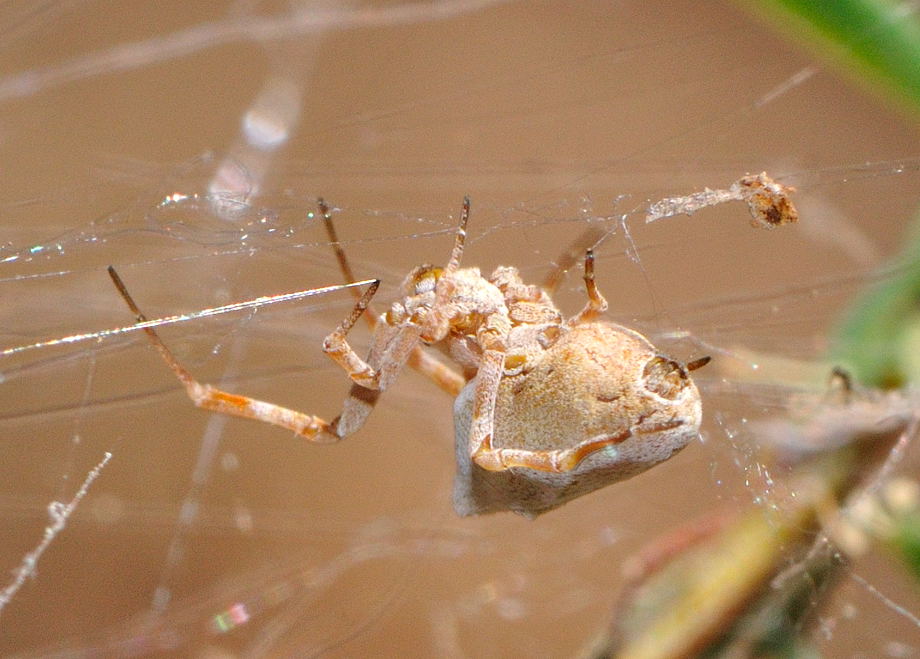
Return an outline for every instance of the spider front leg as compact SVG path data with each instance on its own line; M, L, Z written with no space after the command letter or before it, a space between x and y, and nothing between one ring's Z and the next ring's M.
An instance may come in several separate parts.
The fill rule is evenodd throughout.
M577 325L595 320L596 318L607 310L608 304L606 300L597 288L594 271L594 263L595 259L593 249L588 249L585 254L584 269L584 279L588 300L584 308L576 315L570 318L568 322L570 326Z
M355 382L345 400L342 413L334 422L337 432L344 437L358 430L364 423L376 404L380 394L392 383L405 365L411 362L413 356L418 354L421 326L408 321L393 325L382 320L377 323L371 348L366 362L359 360L370 370L362 370L360 379L352 378ZM373 386L363 386L363 381L367 381ZM433 370L430 374L437 377Z
M497 395L503 374L504 352L497 350L485 350L482 355L476 378L469 436L470 453L472 460L482 468L492 471L505 470L500 454L491 445L494 429L494 417Z
M473 461L482 468L493 471L507 469L502 460L501 449L493 449L491 445L495 427L494 419L497 398L504 371L504 364L506 352L504 340L510 328L507 319L496 315L491 315L477 335L477 343L484 348L480 360L473 397L472 415L468 436L470 455Z
M466 383L465 378L437 358L429 354L420 346L416 345L408 356L407 364L411 367L427 377L439 387L455 398ZM317 200L321 217L344 279L349 283L356 281L344 250L339 239L333 223L331 211L322 197ZM363 316L373 332L381 325L369 304L367 309ZM468 218L468 199L465 199L464 212ZM357 298L361 295L355 288L353 292Z
M178 361L152 328L144 328L146 335L168 366L184 386L189 397L197 407L234 416L256 420L285 428L310 441L320 443L336 442L350 433L344 431L338 419L331 424L317 416L307 414L271 403L223 391L208 384L198 382ZM134 301L123 282L113 267L109 266L108 271L116 287L135 316L137 322L145 322L146 318ZM345 326L354 323L366 307L380 283L375 281L362 295L351 314L340 326L338 332Z
M373 344L368 360L364 360L351 348L346 339L347 334L364 311L377 287L374 283L356 304L351 314L331 333L325 339L323 345L324 352L345 371L354 383L366 389L384 391L396 377L418 344L421 327L409 322L398 325L390 325L385 322L379 322L375 325Z

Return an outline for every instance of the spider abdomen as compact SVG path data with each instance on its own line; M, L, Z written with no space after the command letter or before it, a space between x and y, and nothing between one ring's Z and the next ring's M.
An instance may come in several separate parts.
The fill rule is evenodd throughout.
M502 378L496 402L493 447L559 452L607 439L597 451L587 447L585 456L571 469L559 472L516 467L503 471L485 471L470 460L468 437L475 379L462 391L455 404L458 474L453 498L459 514L476 514L508 509L533 517L599 487L631 477L668 458L697 436L701 418L700 394L681 364L664 356L641 334L613 323L591 322L569 328L528 370Z

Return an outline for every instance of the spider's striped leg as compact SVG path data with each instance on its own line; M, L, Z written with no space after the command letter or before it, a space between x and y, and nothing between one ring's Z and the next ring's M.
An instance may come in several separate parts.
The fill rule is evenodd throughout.
M471 420L468 436L470 455L473 461L483 468L494 471L505 469L491 445L494 434L494 415L497 396L503 374L504 350L485 350L482 355L476 377Z
M409 355L407 362L410 367L424 375L434 382L440 388L453 396L457 396L466 382L465 378L438 358L425 351L422 347L416 345ZM322 216L329 240L334 250L342 274L347 283L351 283L355 281L354 275L336 232L329 207L321 197L317 203ZM369 304L367 309L363 316L372 330L376 330L380 325L377 314L373 312ZM354 289L355 297L359 296L359 291Z
M260 421L288 429L311 441L323 443L336 442L344 436L333 426L321 418L277 405L245 396L229 393L197 380L179 362L160 338L153 328L144 328L146 335L168 366L184 386L189 397L197 406L208 410ZM110 266L108 271L116 287L135 316L137 322L144 322L146 318L128 292L124 284L114 269ZM373 292L372 287L364 294L368 299Z
M392 384L415 350L418 346L420 327L412 322L394 326L379 322L374 332L372 345L366 362L362 361L369 370L361 373L359 379L349 373L355 383L346 398L342 413L335 423L340 433L349 434L361 427L372 410L380 394Z
M475 380L471 421L468 433L469 448L471 459L481 467L491 470L503 470L507 467L500 461L500 456L491 445L494 434L495 425L494 421L496 404L499 388L503 377L506 348L504 340L511 328L509 319L493 313L486 321L477 334L477 343L484 348L480 360Z
M363 425L375 406L381 393L391 384L408 361L418 346L420 328L412 323L393 327L380 322L374 334L374 340L367 361L369 367L375 369L376 379L373 387L367 387L356 381L351 388L343 404L343 412L332 422L338 433L344 436L355 432Z
M565 277L568 270L574 266L587 250L598 246L606 235L603 229L595 225L590 226L577 237L555 261L554 268L547 274L540 287L550 295L554 294Z
M608 309L608 304L606 300L597 288L594 273L594 254L592 249L588 249L585 254L584 269L584 279L588 300L584 308L576 315L569 319L568 324L572 326L592 321Z
M617 435L594 438L584 441L569 449L549 450L533 450L509 448L492 448L491 443L491 436L486 436L472 455L473 460L480 467L489 471L502 471L516 467L522 467L540 471L559 473L571 471L584 459L595 452L620 443L629 437L631 432L627 430Z
M428 352L420 346L416 346L410 354L407 362L410 367L427 377L444 391L454 397L458 395L467 381L462 375Z
M341 322L337 328L324 339L323 351L346 372L355 383L369 389L386 389L387 380L381 383L382 371L358 355L348 343L346 337L360 316L366 311L372 297L379 285L378 279L364 293L357 301L351 313ZM381 360L374 360L378 366L387 363L382 357L396 337L400 336L396 329L384 324L377 324L374 335L374 345L381 357ZM412 341L412 337L402 332L402 338L408 340L413 344L407 349L411 350L418 340ZM407 355L402 361L406 361Z

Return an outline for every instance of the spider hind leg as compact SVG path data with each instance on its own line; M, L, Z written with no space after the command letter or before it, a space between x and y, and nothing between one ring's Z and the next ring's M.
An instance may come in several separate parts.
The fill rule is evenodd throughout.
M290 430L311 442L332 443L341 440L345 435L337 421L331 424L319 417L253 398L224 391L206 383L201 383L184 368L153 328L147 327L143 331L170 369L184 386L189 397L198 408L263 422ZM146 322L146 317L134 301L123 281L113 267L109 265L108 272L114 284L138 322ZM354 324L362 309L360 301L342 325ZM375 283L361 296L365 307L376 288Z

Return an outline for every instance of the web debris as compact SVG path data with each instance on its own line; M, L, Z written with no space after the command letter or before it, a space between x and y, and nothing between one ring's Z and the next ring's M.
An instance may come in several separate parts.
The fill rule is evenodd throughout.
M798 221L798 212L790 198L790 194L795 192L795 188L778 183L764 172L754 175L747 175L731 184L728 189L709 189L683 196L671 197L660 200L650 205L646 217L646 223L680 214L690 215L703 208L735 200L747 203L752 217L751 224L757 228L771 229Z
M35 577L37 563L44 552L55 538L64 528L70 516L84 497L90 486L96 479L112 457L112 453L106 452L103 459L90 471L79 489L69 503L65 504L58 501L52 501L48 506L48 513L52 523L45 527L42 540L37 547L25 555L19 567L15 570L12 582L0 592L0 614L29 577Z
M132 325L86 333L77 334L4 349L0 350L0 358L31 350L62 344L68 344L91 340L98 340L114 335L183 322L193 319L202 318L249 309L257 309L270 304L295 300L336 291L370 284L374 280L362 280L356 282L309 289L293 292L259 297L246 301L208 308L193 313L173 315L156 319L140 321Z

